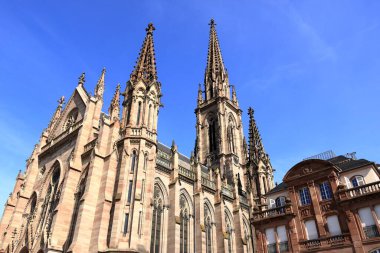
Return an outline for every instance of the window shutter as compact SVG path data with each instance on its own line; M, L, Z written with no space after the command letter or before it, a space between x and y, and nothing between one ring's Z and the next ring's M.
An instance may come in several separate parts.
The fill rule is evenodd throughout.
M277 227L277 229L278 239L280 243L283 242L284 242L288 241L287 234L286 235L286 230L285 226L281 226Z
M318 237L318 233L316 227L315 220L309 220L305 222L306 231L307 239L310 240L317 239Z
M276 243L275 235L274 230L274 228L270 228L265 230L267 244L272 244Z
M341 229L339 223L338 217L335 215L327 217L327 222L329 231L332 236L336 235L340 235L341 233Z
M361 220L362 227L365 227L375 225L375 224L371 211L372 210L368 207L364 208L362 208L358 210L359 215Z

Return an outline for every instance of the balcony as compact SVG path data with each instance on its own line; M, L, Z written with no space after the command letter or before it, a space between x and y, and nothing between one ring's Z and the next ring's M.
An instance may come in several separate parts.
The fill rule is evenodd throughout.
M378 193L380 192L380 181L378 181L372 183L352 188L339 190L337 193L339 200L340 201L344 201L356 198L373 194Z
M344 246L348 246L352 245L351 238L349 234L341 234L343 235L338 235L310 240L302 241L300 243L301 251L304 252L309 252L314 251L319 252L328 250L331 248L339 247Z
M282 218L287 215L292 215L293 217L293 210L291 204L286 204L286 205L279 207L268 209L263 211L255 212L253 214L253 221L254 223L275 218L282 217Z

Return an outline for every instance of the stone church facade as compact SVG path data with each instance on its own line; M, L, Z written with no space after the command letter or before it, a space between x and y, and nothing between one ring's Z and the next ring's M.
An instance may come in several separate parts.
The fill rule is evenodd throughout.
M92 96L85 88L85 74L81 75L73 93L64 106L64 98L60 98L56 111L27 162L25 171L18 174L14 188L6 203L0 226L0 252L150 252L154 253L175 252L187 253L194 252L253 252L255 247L254 230L250 221L254 207L263 202L265 193L274 187L272 166L263 146L253 115L253 109L248 109L250 118L248 144L243 132L242 114L234 87L230 85L228 74L223 62L214 23L211 19L207 63L203 87L199 86L196 113L196 136L194 152L188 157L180 153L174 141L169 147L157 141L157 127L161 102L161 85L157 76L153 37L154 26L149 24L136 65L125 88L118 85L107 113L102 112L106 72L102 71Z
M0 253L90 252L113 253L141 252L162 253L181 253L202 252L209 253L341 252L380 253L380 180L379 165L364 159L356 159L355 155L336 156L331 153L305 159L291 168L279 185L273 183L273 169L261 139L252 108L248 109L249 124L247 142L243 132L242 115L234 86L230 85L228 74L223 61L214 21L211 19L207 61L203 86L199 86L197 99L195 148L190 157L181 154L174 140L170 147L157 141L157 129L162 92L157 76L153 37L154 25L148 24L145 38L135 67L125 87L117 86L107 113L102 112L106 73L103 68L92 96L85 88L85 74L81 75L74 91L64 106L64 97L59 100L56 110L27 162L25 171L18 174L14 188L7 201L0 224Z

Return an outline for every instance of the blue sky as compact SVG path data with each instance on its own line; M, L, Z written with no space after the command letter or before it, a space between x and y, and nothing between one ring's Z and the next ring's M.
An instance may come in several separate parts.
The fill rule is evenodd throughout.
M4 203L13 186L18 170L25 170L25 162L55 109L60 96L70 96L77 83L77 78L82 72L86 72L86 88L92 92L103 67L107 67L105 102L105 112L118 81L124 89L135 62L144 37L146 24L152 21L156 28L154 36L159 80L162 84L164 105L159 114L159 140L169 145L174 138L182 153L189 155L194 145L195 129L195 109L198 83L202 83L206 61L210 18L215 18L225 64L228 69L231 83L236 86L239 102L243 111L244 129L247 133L247 107L253 106L265 147L276 170L276 181L280 181L288 169L304 158L330 149L339 154L356 151L358 157L380 162L379 144L380 43L380 1L346 1L316 0L298 1L276 0L205 1L201 0L185 1L76 1L15 1L0 1L0 204Z

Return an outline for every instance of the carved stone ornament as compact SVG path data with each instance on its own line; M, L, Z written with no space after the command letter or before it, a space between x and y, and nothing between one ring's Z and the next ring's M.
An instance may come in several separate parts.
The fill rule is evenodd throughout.
M308 167L304 167L303 169L303 173L305 174L309 174L313 172L313 170L312 169Z

